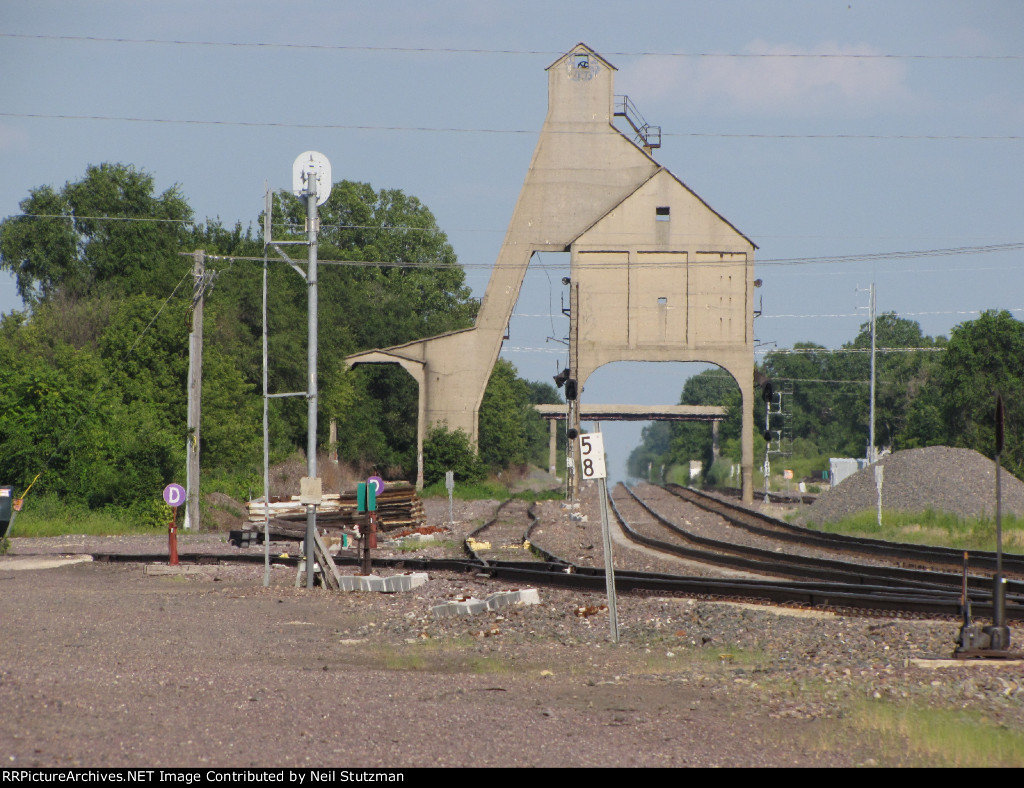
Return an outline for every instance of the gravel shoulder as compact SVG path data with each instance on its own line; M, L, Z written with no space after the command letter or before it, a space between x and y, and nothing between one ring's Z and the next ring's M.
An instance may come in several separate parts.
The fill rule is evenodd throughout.
M387 595L294 589L294 569L274 566L269 589L262 586L263 566L213 565L179 576L148 575L141 564L78 563L50 569L12 571L6 563L25 556L166 550L166 537L12 539L11 557L0 557L4 609L0 621L0 753L5 766L65 766L795 766L923 765L897 734L882 735L855 722L864 705L967 710L1019 738L1024 736L1024 668L1020 665L960 664L925 667L918 660L949 656L959 623L855 618L690 599L632 595L619 597L621 643L610 644L602 594L540 588L541 605L514 607L469 618L434 619L429 607L456 597L485 595L501 588L480 577L440 573L411 593ZM556 501L541 505L544 531L600 552L599 516L573 521ZM451 535L422 550L445 552L492 514L496 501L459 504ZM183 535L181 551L239 552L219 534ZM428 522L448 522L447 500L427 502ZM616 545L616 565L645 561Z

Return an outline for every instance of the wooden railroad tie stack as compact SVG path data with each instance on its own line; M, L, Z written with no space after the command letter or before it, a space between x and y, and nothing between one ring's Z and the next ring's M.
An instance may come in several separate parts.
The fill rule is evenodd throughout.
M377 533L425 527L426 519L422 501L409 483L386 483L385 489L377 495ZM317 510L317 527L328 535L350 531L365 522L366 514L358 512L355 490L338 494L325 494ZM306 508L297 496L285 497L270 496L270 532L272 537L304 539L305 534ZM265 507L263 498L247 502L248 518L246 529L262 531L265 518Z

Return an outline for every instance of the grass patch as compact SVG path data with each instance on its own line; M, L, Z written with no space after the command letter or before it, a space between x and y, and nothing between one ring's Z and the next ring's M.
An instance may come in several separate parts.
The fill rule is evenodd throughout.
M484 481L471 483L457 482L452 494L454 498L461 500L504 500L510 498L532 502L543 500L563 500L565 496L564 491L558 490L525 491L512 493L507 485L496 481ZM448 494L444 481L440 481L423 489L420 497L427 498L433 497L447 498Z
M162 516L156 506L169 510L161 501L156 505L130 509L109 506L94 510L82 505L66 503L54 496L44 495L26 500L23 511L17 514L11 525L9 535L16 537L44 537L74 534L99 535L152 534L161 527L166 528L169 516L161 523Z
M808 524L810 528L824 532L883 539L893 541L968 550L994 551L996 546L994 518L962 518L947 513L931 511L916 513L883 510L882 525L877 524L877 510L867 510L836 523ZM1024 519L1005 514L1002 518L1003 544L1004 552L1024 553Z
M462 542L450 539L445 540L408 541L397 544L394 548L398 553L413 553L428 548L441 548L449 552L453 552L462 555Z
M855 706L843 726L845 730L837 730L826 733L822 746L841 748L847 745L842 740L847 734L855 737L857 748L877 753L876 758L881 766L954 767L1024 767L1024 732L1007 728L977 713L967 710L932 709L914 704L895 704L883 701L863 701Z

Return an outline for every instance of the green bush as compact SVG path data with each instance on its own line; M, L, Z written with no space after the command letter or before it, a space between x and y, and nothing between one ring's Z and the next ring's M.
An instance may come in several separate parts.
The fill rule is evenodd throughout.
M729 486L730 479L730 475L732 471L732 461L727 459L720 459L712 465L705 477L705 485L712 487L724 487Z
M486 466L477 456L472 446L468 435L462 430L450 430L445 426L435 426L428 432L424 445L424 484L428 487L438 482L444 482L446 471L453 471L457 482L481 482L488 476Z
M130 509L130 516L135 525L147 529L154 529L167 528L172 518L173 509L162 500L153 498L136 504ZM178 519L183 520L184 516L184 509L183 507Z

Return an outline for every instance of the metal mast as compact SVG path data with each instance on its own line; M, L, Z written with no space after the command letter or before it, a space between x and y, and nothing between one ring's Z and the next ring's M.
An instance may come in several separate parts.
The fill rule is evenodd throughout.
M876 389L876 302L875 285L873 282L870 287L871 348L870 375L870 390L869 443L867 461L874 464L877 458L875 434L875 411Z
M308 412L307 443L307 475L311 480L317 477L316 445L318 395L317 380L318 301L317 278L317 237L318 223L317 200L317 178L315 173L309 172L306 179L308 263L307 275L308 295L308 338L307 390ZM316 516L316 504L307 504L307 515L305 545L306 587L311 590L314 580L314 551Z

